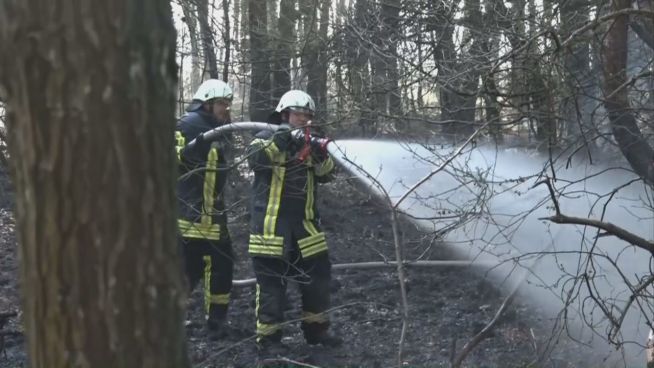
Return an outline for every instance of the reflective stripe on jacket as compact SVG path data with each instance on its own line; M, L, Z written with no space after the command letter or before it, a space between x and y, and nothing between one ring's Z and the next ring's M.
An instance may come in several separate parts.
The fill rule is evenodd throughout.
M224 153L228 143L224 140L205 145L187 146L187 143L194 139L200 134L219 126L217 120L210 114L202 110L197 110L188 113L178 121L175 134L177 155L179 164L179 177L177 185L178 208L179 212L178 227L181 235L188 238L219 239L226 234L226 218L223 191L226 182L227 172L227 166Z
M285 237L295 236L303 257L307 257L327 251L327 246L324 233L319 230L316 221L317 216L316 201L316 181L324 181L329 179L329 175L335 166L329 154L321 160L310 156L303 162L299 162L293 155L298 147L292 147L286 151L280 151L273 141L271 132L264 131L258 134L247 149L248 161L255 174L253 188L251 214L251 233L249 241L249 254L272 257L283 257L284 251Z

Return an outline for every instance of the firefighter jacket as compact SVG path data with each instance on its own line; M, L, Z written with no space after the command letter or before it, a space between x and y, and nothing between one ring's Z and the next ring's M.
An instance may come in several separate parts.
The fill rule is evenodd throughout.
M178 121L175 134L176 140L176 148L179 166L179 177L177 185L178 209L179 213L178 226L180 235L186 238L211 239L217 240L227 235L225 207L223 191L226 182L227 166L225 156L229 146L227 138L212 142L204 142L190 146L188 143L203 133L220 125L213 115L200 109L188 113Z
M313 154L301 162L294 156L300 147L298 143L294 142L282 152L272 140L273 133L269 131L259 132L248 148L247 153L250 166L255 173L253 187L251 214L251 233L249 241L249 252L251 256L284 257L284 247L297 246L304 259L327 251L325 235L319 228L317 221L316 194L316 182L328 181L335 164L327 153Z

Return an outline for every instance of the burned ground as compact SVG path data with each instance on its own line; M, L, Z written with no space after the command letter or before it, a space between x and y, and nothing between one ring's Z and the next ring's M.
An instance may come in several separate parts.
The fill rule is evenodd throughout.
M345 339L344 347L336 349L322 349L308 346L303 341L298 322L290 322L285 328L284 342L289 346L288 359L322 367L382 367L397 366L397 350L401 326L398 279L394 268L334 271L332 324L334 332ZM467 267L407 269L406 283L408 288L409 318L403 359L405 366L435 367L448 366L454 350L459 351L468 340L489 322L504 299L504 292L485 279L482 269ZM328 234L332 263L343 263L392 260L394 256L391 226L388 210L351 183L341 174L332 182L321 186L319 204L323 226ZM539 360L539 353L547 346L551 332L551 322L540 318L539 308L518 298L508 309L490 338L483 341L468 357L464 365L471 367L520 367L524 366L579 367L600 366L600 362L590 360L584 350L570 344L560 344L554 352ZM188 348L194 367L249 367L254 366L257 354L253 339L254 325L254 289L248 286L235 288L229 314L230 334L226 340L215 342L209 340L203 327L201 292L196 289L189 302ZM0 171L0 312L20 311L18 283L17 249L12 212L12 196L6 176ZM230 227L237 258L236 279L252 278L251 265L246 253L247 229L247 201L248 187L243 179L235 179L229 189L230 198L242 198L233 208ZM438 240L404 220L401 227L407 259L422 254L422 259L446 259L452 257ZM21 335L5 337L4 347L6 354L0 353L0 368L27 367L24 339ZM299 318L299 296L296 288L290 287L287 317L289 321ZM20 318L11 318L3 330L21 331Z

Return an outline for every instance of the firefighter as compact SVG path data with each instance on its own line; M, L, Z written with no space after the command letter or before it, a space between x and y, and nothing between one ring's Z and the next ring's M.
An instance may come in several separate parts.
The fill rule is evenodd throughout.
M200 85L187 109L187 113L178 121L175 133L180 175L177 186L179 216L178 221L179 241L184 257L184 264L190 292L194 289L200 280L204 279L204 308L208 332L211 339L216 340L226 335L226 320L233 275L233 249L228 231L223 192L227 176L226 165L226 155L230 154L230 146L228 137L222 137L216 141L210 142L203 139L202 133L230 122L230 107L233 95L231 88L222 80L210 79ZM194 144L188 144L194 139Z
M326 312L330 305L331 266L325 234L320 230L316 205L316 183L328 180L334 167L332 159L326 149L324 141L314 140L309 143L293 134L309 126L315 110L315 103L307 93L297 90L290 90L282 96L269 122L280 125L276 132L264 131L258 133L247 150L249 164L254 173L249 249L257 281L256 290L256 326L257 342L262 350L281 348L283 313L286 301L286 286L290 280L297 281L302 295L302 328L306 342L311 345L336 346L341 344L341 339L328 333L329 321Z

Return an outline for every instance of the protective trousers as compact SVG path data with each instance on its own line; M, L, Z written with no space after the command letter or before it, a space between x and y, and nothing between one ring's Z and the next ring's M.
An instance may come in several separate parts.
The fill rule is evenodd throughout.
M329 321L325 311L330 307L330 297L331 265L327 252L305 259L298 252L294 252L295 256L280 258L252 256L253 266L257 281L256 296L257 341L261 343L265 340L278 341L282 338L281 324L284 320L284 311L286 303L286 287L289 281L296 281L300 288L302 299L302 323L301 327L304 333L305 339L309 340L327 332Z
M233 251L230 237L224 237L219 240L213 240L181 237L183 247L185 270L191 292L200 280L204 278L204 306L208 322L216 322L225 320L229 304L233 275Z

